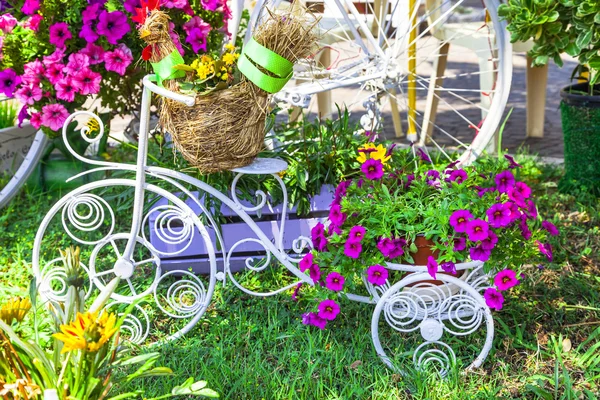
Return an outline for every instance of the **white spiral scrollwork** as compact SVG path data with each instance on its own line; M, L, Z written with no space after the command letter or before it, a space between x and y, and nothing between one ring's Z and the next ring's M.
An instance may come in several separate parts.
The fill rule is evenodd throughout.
M247 257L245 261L245 266L249 269L255 272L260 272L264 270L268 267L271 262L272 254L267 248L265 244L260 240L255 238L246 238L239 241L232 245L228 252L226 262L227 266L231 266L231 258L234 254L237 247L245 243L256 243L260 245L264 249L266 253L264 257L257 261L257 257Z
M253 207L243 205L239 199L237 195L237 186L239 179L244 175L241 173L235 176L232 182L231 191L231 198L239 208L247 212L255 212L260 210L266 205L267 201L267 196L265 192L261 190L256 190L255 196L257 200L257 205Z
M287 259L292 262L299 263L302 259L307 248L309 251L313 249L312 240L305 236L300 236L293 240L292 243L291 249L295 255L299 255L299 257L295 257L287 253Z
M57 302L64 302L66 299L68 287L69 286L67 282L68 278L64 265L64 260L61 258L57 258L46 263L40 274L41 278L38 283L38 289L42 297L42 298ZM80 266L85 272L85 284L87 287L85 298L89 297L92 289L92 286L87 278L89 272L86 266L80 262Z
M441 306L437 316L439 320L446 320L447 324L443 328L450 333L459 336L465 336L474 333L479 327L483 319L483 310L481 305L472 297L465 294L459 294L448 298Z
M428 313L427 306L421 297L409 292L400 291L390 296L386 302L383 309L385 321L395 330L401 332L411 332L418 329L419 322L427 317Z
M153 208L145 217L143 222L143 226L147 226L154 231L160 243L164 243L168 246L169 250L152 248L155 252L163 256L174 256L182 253L187 250L192 243L194 239L196 228L188 212L171 205L164 205ZM141 235L147 240L144 229Z
M207 305L207 293L204 284L197 276L189 271L171 271L163 275L156 286L154 292L155 301L158 307L167 315L177 319L189 318L197 314L202 312ZM168 285L167 291L162 287ZM174 277L175 281L171 281Z
M99 196L88 193L84 193L73 197L72 196L62 209L62 225L67 234L74 240L81 244L90 245L94 245L101 242L113 232L115 224L115 218L113 210L107 202ZM88 241L77 236L69 227L80 232L98 232L105 223L105 218L106 214L105 209L108 210L110 217L110 229L104 236L97 240Z
M136 305L131 312L125 316L120 327L121 337L135 344L143 344L150 332L150 320L146 311L138 305ZM105 307L109 310L115 309L119 305L129 306L129 303L119 302L114 302ZM119 317L123 317L124 312L117 312Z
M413 355L413 362L418 369L423 371L436 370L444 378L456 363L456 357L454 351L446 344L442 342L436 341L434 342L425 342L416 348Z
M491 287L489 274L486 274L483 268L483 263L481 266L471 271L469 275L465 281L467 283L480 293L484 292L487 288ZM460 291L464 293L464 290Z

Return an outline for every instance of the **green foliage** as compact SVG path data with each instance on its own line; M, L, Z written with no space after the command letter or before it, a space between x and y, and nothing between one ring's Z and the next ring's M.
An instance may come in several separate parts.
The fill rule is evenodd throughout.
M534 40L535 45L529 54L534 58L533 65L545 65L550 59L554 60L557 65L562 66L560 55L564 53L577 58L581 64L589 66L592 73L591 81L592 85L598 80L600 67L600 4L595 0L508 0L506 4L501 4L498 10L499 15L509 22L508 29L511 33L511 42Z
M15 126L16 122L17 114L19 105L15 101L6 99L2 99L0 102L0 129L2 129Z

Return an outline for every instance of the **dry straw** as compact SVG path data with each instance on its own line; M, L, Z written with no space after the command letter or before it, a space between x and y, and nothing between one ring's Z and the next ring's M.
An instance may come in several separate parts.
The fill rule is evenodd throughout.
M181 152L184 158L203 173L211 173L249 165L264 147L265 127L265 120L269 110L269 94L243 78L240 83L232 87L203 96L197 95L195 106L189 107L165 98L160 111L160 122L165 129L172 134L176 148ZM295 6L289 10L281 12L273 12L266 9L254 35L254 39L260 44L294 63L301 59L309 57L314 51L317 39L313 29L317 22L313 15Z

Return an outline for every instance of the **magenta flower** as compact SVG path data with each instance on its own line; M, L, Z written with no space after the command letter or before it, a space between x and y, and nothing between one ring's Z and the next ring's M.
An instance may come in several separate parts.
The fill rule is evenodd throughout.
M390 259L394 259L403 255L404 251L403 247L407 244L405 240L400 238L396 238L392 240L392 243L394 247L389 252L388 256Z
M33 105L42 98L42 90L37 86L27 85L23 85L22 87L14 92L14 96L22 103L26 105Z
M89 57L85 54L81 53L74 53L69 56L67 65L63 71L65 73L69 76L73 76L77 74L83 70L89 67L90 63Z
M292 294L291 299L294 301L298 301L299 294L300 290L303 285L303 283L298 283L294 289L294 290Z
M110 52L106 52L104 55L105 67L107 71L113 71L117 73L122 76L124 75L127 68L131 63L133 59L131 52L124 44L123 47L117 47L114 51Z
M324 225L320 222L318 222L311 230L311 238L313 242L314 243L318 237L326 235L325 234L325 229Z
M366 232L365 228L359 225L352 227L350 230L348 239L354 241L362 241Z
M425 162L430 163L432 162L429 156L425 152L422 148L418 148L417 150L417 154L420 159Z
M386 283L388 276L388 272L386 268L381 265L374 265L369 267L366 271L367 277L367 281L372 284L380 286Z
M474 242L477 241L481 241L487 238L489 230L489 226L488 223L480 219L475 219L468 222L466 228L466 233L469 240Z
M434 279L436 279L436 275L438 270L438 264L434 257L430 256L428 257L427 266L427 270L430 275Z
M396 246L392 240L393 239L386 238L382 238L378 241L377 247L380 251L384 257L389 257L390 253L394 250Z
M410 174L406 176L406 182L404 183L404 187L407 188L409 188L411 184L415 179L415 175L414 174Z
M175 23L169 22L169 35L175 46L178 50L182 57L185 53L185 52L179 38L179 35L174 31L175 27Z
M346 196L347 190L350 185L351 185L352 181L350 180L347 180L340 182L336 188L334 198L333 205L338 204L340 204L342 198Z
M88 43L85 48L80 51L80 53L87 55L89 59L89 63L92 65L100 64L100 63L104 62L104 54L105 52L102 46L96 45L92 43Z
M25 106L22 106L18 114L17 119L18 124L16 125L20 128L22 128L22 125L25 119L29 119L30 117L27 105L23 105Z
M130 31L130 24L129 26L127 15L120 11L107 12L105 9L100 13L97 28L97 33L106 37L108 43L115 45L123 37Z
M516 276L516 272L510 269L504 269L496 274L494 278L494 283L498 290L501 291L507 290L519 284L520 283Z
M340 312L340 308L338 304L333 300L328 299L322 301L318 306L318 316L326 320L330 321L335 319Z
M343 290L343 287L345 282L345 278L340 274L336 272L332 272L327 275L327 276L325 280L326 286L326 288L332 291L339 291Z
M519 223L519 227L521 231L522 236L525 240L529 240L530 239L532 234L531 233L527 224L527 219L526 215L521 215Z
M42 20L43 20L43 16L38 14L35 14L26 21L23 25L23 27L31 30L35 32L39 31L39 26Z
M488 307L492 309L501 310L503 306L504 298L502 294L493 288L487 288L484 293L484 298Z
M440 178L440 174L438 171L434 170L428 170L425 175L427 180L435 180Z
M509 202L504 203L505 208L510 211L509 217L511 221L512 222L520 218L521 214L521 213L518 208L518 205L514 203L509 201Z
M73 102L77 93L77 90L73 83L73 79L70 77L66 77L57 82L55 87L56 91L56 97L61 100L69 102Z
M308 269L310 278L315 282L319 281L321 278L321 271L320 267L316 264L312 264Z
M313 245L316 250L320 252L322 252L327 251L328 239L323 235L315 238L314 242L313 240Z
M58 48L49 56L44 56L43 59L43 65L48 66L52 64L61 62L63 59L65 55L65 49L62 49Z
M6 97L12 98L15 90L17 86L21 83L22 80L13 69L8 68L0 71L0 93L3 93Z
M33 15L39 10L40 6L40 1L38 0L25 0L25 1L21 10L25 15Z
M518 164L512 156L505 154L504 156L509 162L509 169L520 168L521 166L522 165Z
M490 252L494 248L498 241L498 237L497 236L494 232L490 230L488 233L488 237L485 239L481 241L481 245L484 250L489 250Z
M176 8L181 9L185 8L188 4L188 0L161 0L161 6L163 6L167 8Z
M39 60L35 60L24 65L24 73L21 78L22 78L23 82L28 83L32 85L39 85L44 78L46 71L44 65Z
M201 0L201 3L204 9L210 11L215 11L220 5L220 1L218 0Z
M495 180L496 185L499 193L505 193L511 188L515 185L515 180L514 176L511 171L506 170L496 175Z
M528 219L532 219L533 220L537 219L538 215L537 207L533 201L529 200L527 203L527 208L525 212L526 215Z
M320 317L315 313L310 312L312 313L309 313L303 314L302 323L305 325L309 325L314 326L322 330L326 328L327 322L328 321Z
M94 43L99 37L99 36L94 29L94 27L92 23L87 23L82 26L82 27L78 35L78 37L79 37L85 40L86 42L90 43Z
M79 92L83 95L95 94L99 92L100 88L100 83L102 79L101 74L94 72L89 69L85 69L76 74L73 78L73 82Z
M341 235L342 233L340 226L334 224L330 224L328 228L328 234L330 235L334 234Z
M454 275L458 274L457 273L456 267L454 263L450 261L448 262L444 262L440 264L441 269L445 272Z
M63 64L57 63L53 63L55 64L50 64L46 69L46 77L48 80L52 85L56 85L59 81L63 79L64 77L63 69L67 67Z
M187 33L185 34L189 35L193 29L197 28L199 29L206 34L211 30L211 25L205 22L204 22L200 16L193 16L189 21L183 24L183 30Z
M552 246L548 243L543 243L538 240L536 243L540 252L541 253L547 257L548 261L552 262L553 260Z
M344 253L347 257L355 259L359 258L360 255L362 251L362 246L360 242L358 241L347 240L344 245Z
M529 198L531 194L531 190L528 186L528 185L523 182L516 182L514 188L513 186L512 191L518 193L521 198L525 199Z
M72 35L68 28L68 24L64 22L59 22L50 26L49 29L50 37L49 42L54 45L58 48L64 48L66 41L72 38Z
M468 177L467 172L462 169L456 169L458 170L454 170L450 173L449 180L449 181L454 182L460 184L465 181Z
M473 215L467 210L457 210L451 214L449 222L456 232L461 233L465 233L469 220L473 218Z
M206 53L207 49L207 39L208 33L200 28L192 28L189 34L185 39L186 43L190 44L194 53L198 54L201 50Z
M370 180L378 180L382 178L384 174L383 171L383 165L381 160L375 159L369 159L363 163L360 170L364 173L366 178Z
M314 257L312 253L307 253L299 263L299 268L301 272L305 272L307 270L312 266L314 261Z
M2 14L4 15L0 15L0 31L1 31L6 35L12 32L13 28L17 25L18 22L16 18L15 18L10 14Z
M494 228L502 228L508 226L512 221L510 217L511 211L502 203L496 203L489 208L486 212L488 219L490 225Z
M488 260L491 254L490 250L488 250L484 249L482 245L476 245L478 246L471 247L469 250L470 258L474 261L480 261L484 262Z
M341 206L339 205L335 205L330 208L330 210L329 219L333 225L340 226L343 224L346 219L347 216L341 210Z
M453 251L462 251L466 249L466 238L461 236L462 237L457 237L453 239Z
M30 117L30 123L35 129L39 129L40 128L42 124L41 113L32 113Z
M135 8L140 8L141 6L141 1L139 0L124 0L124 4L123 5L125 9L128 13L133 14L135 13Z
M69 114L65 107L61 104L55 104L57 103L45 105L42 109L41 116L41 124L55 131L59 130L63 125Z
M542 229L545 229L550 235L555 236L559 235L559 231L558 229L553 223L546 220L545 220L543 221L542 222Z
M100 11L100 4L96 3L97 4L92 4L85 8L82 13L82 20L84 24L87 24L92 23L97 21Z

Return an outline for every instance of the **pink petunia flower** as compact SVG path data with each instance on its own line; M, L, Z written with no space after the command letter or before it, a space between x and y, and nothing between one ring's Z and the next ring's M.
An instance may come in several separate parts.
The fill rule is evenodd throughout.
M55 131L59 130L63 125L69 114L65 107L61 104L55 104L57 103L45 105L42 109L41 116L41 124Z
M182 9L188 6L188 0L161 0L161 6L171 9L173 8Z
M325 226L320 222L318 222L311 230L311 236L313 243L318 237L326 235L325 234Z
M15 91L14 95L22 104L27 105L33 105L42 98L42 91L39 86L29 85L31 84L25 84L19 89Z
M332 272L327 275L327 276L325 280L326 286L326 288L332 291L339 291L343 290L343 288L345 281L345 277L340 274L336 272Z
M83 70L88 68L90 64L89 58L86 54L80 53L74 53L69 55L68 62L63 72L68 76L73 76L77 74Z
M38 14L34 15L24 22L22 26L27 29L29 29L35 32L39 31L39 26L42 20L43 20L43 16Z
M364 173L366 178L370 180L378 180L382 178L384 174L383 171L383 165L381 160L375 159L369 159L361 165L361 171Z
M438 264L434 257L430 256L428 256L427 266L427 270L430 275L434 279L436 279L436 275L438 270Z
M309 313L303 314L302 323L305 325L309 325L314 326L322 330L326 328L327 322L328 321L320 317L315 313L310 312L312 313Z
M50 26L49 30L50 36L49 42L54 45L58 48L64 48L66 41L72 38L72 35L66 22L59 22Z
M65 49L61 49L57 48L50 56L44 56L43 59L43 65L48 66L52 64L57 63L62 61L65 55Z
M509 201L505 203L504 204L505 208L510 211L509 217L511 221L512 222L520 218L521 214L521 213L518 208L518 205L515 203Z
M102 79L101 74L94 72L89 69L85 69L76 74L73 78L73 82L78 91L83 95L95 94L99 92L100 88L100 83Z
M125 45L125 48L121 47L116 48L113 52L106 52L104 55L105 67L107 71L113 71L117 73L122 76L125 75L126 69L131 63L133 59L131 52Z
M63 79L64 75L63 70L67 67L63 64L57 63L53 63L55 64L50 64L46 69L46 74L45 76L52 85L56 85L61 79Z
M468 210L457 210L451 214L449 221L450 225L453 227L456 232L461 233L465 232L467 227L468 222L474 217Z
M453 251L462 251L466 249L466 238L461 236L462 237L457 237L453 239Z
M457 273L456 267L454 262L448 261L450 262L444 262L440 264L441 269L445 272L454 275L458 274Z
M501 310L503 306L504 298L502 294L493 288L487 288L484 293L484 298L488 307L492 309Z
M333 300L328 299L322 301L318 306L318 316L326 320L330 321L335 319L340 312L340 308L338 304Z
M321 271L320 267L316 264L312 264L308 269L310 278L315 282L319 281L321 278Z
M378 243L377 247L384 257L389 257L390 254L395 248L396 247L392 239L388 238L381 238Z
M355 241L347 240L344 245L344 254L348 257L354 259L358 259L362 251L362 245L359 241Z
M92 4L85 8L82 13L82 20L84 24L97 21L100 11L100 4L95 3L97 4Z
M18 23L18 20L11 15L12 14L7 13L7 14L0 15L0 31L1 31L6 35L12 32L14 28Z
M458 170L453 170L450 174L449 178L448 178L450 182L455 182L459 184L460 184L469 178L468 177L467 172L462 169L456 169Z
M87 23L82 26L82 27L78 35L78 37L82 38L83 39L88 43L92 43L96 42L99 37L99 36L94 29L94 27L92 23Z
M519 223L519 227L521 231L522 236L525 240L529 240L530 239L532 234L527 224L527 218L525 214L521 215Z
M550 235L555 236L559 235L559 231L558 229L553 223L546 220L545 220L543 221L542 222L542 229L546 230Z
M73 83L73 79L70 77L65 77L57 83L55 87L56 89L56 97L61 100L69 102L73 102L77 93L77 89Z
M207 39L208 33L199 28L193 28L185 39L186 43L190 44L194 53L198 54L201 50L206 53L207 49Z
M348 240L358 241L362 241L366 232L365 228L359 225L356 225L350 229Z
M341 226L345 221L347 217L341 210L341 206L339 205L335 205L330 208L329 219L331 223L337 226Z
M42 123L41 117L41 113L32 113L30 117L30 123L35 129L39 129L41 127Z
M206 10L211 11L216 11L217 9L220 5L220 1L218 0L201 0L202 7Z
M516 276L516 272L510 269L505 269L498 272L494 278L494 283L498 290L501 291L507 290L519 284L520 283Z
M13 98L14 92L17 87L22 81L21 77L13 70L10 68L0 71L0 93L3 93L6 97Z
M548 243L543 243L538 240L536 243L540 252L541 253L547 257L548 261L552 262L553 261L553 257L552 246Z
M313 245L316 250L320 252L324 252L327 251L328 239L323 235L316 237L314 241L313 240Z
M115 45L123 37L130 31L130 27L127 15L120 11L107 12L105 9L99 15L97 27L97 33L106 37L108 43Z
M468 222L465 231L467 235L469 240L474 242L483 240L488 237L489 227L488 223L480 219L475 219Z
M39 10L40 6L40 1L38 0L25 0L24 4L21 10L25 15L33 15Z
M512 156L505 154L504 156L509 162L509 169L520 168L521 166L522 165L518 164Z
M497 236L494 232L490 230L486 239L482 240L481 243L482 248L489 251L493 250L498 241L498 237Z
M300 290L303 285L303 283L298 283L295 288L292 294L291 299L294 301L298 301L299 294Z
M511 217L511 210L506 207L503 203L496 203L489 208L486 212L488 219L490 225L494 228L502 228L508 226L512 222Z
M480 261L484 262L489 260L491 253L489 250L484 249L482 245L478 245L470 248L469 251L470 258L474 261Z
M532 219L533 220L537 219L538 215L537 207L533 201L529 200L527 203L527 208L525 212L526 215L528 219Z
M403 239L399 238L394 238L392 241L394 247L390 250L388 256L390 259L394 259L403 255L404 251L403 247L406 246L407 242Z
M514 176L511 171L506 170L496 175L495 180L496 185L499 193L507 193L507 191L515 185L515 180Z
M182 57L185 53L185 52L179 38L179 36L175 31L175 25L173 22L169 22L169 28L168 32L170 37L173 42L173 43L178 50Z
M307 253L299 263L299 268L301 272L305 272L307 270L312 266L314 261L314 257L312 253Z
M380 286L386 283L389 274L386 268L381 265L374 265L369 267L366 271L367 277L367 281L372 284Z
M428 155L422 148L418 148L417 150L417 154L419 158L423 161L429 163L433 163Z
M95 65L104 62L104 54L105 52L103 47L99 45L96 45L92 43L88 43L85 48L80 51L80 53L87 55L89 59L90 65Z
M26 83L33 85L39 85L42 80L44 79L45 75L45 69L43 64L39 60L35 60L24 65L24 73L22 76L22 80Z

